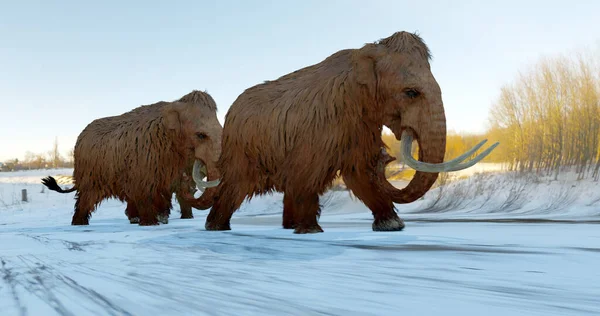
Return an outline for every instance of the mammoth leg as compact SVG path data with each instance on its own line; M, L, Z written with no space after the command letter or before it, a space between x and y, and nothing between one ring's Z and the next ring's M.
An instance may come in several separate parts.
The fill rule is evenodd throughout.
M194 218L193 216L192 207L190 203L186 202L183 197L189 192L192 196L196 192L195 185L192 180L186 180L184 177L180 182L175 189L176 198L180 207L181 219L190 219Z
M193 196L196 191L196 185L192 179L184 173L181 179L174 185L173 190L175 194L177 201L180 207L181 219L190 219L194 218L192 210L192 205L185 200L184 196L190 195ZM192 173L191 169L189 172Z
M72 220L71 225L89 225L89 219L98 201L94 200L92 196L84 191L79 191L76 199L75 206L75 211Z
M258 179L257 168L246 160L244 152L240 152L237 156L238 161L229 162L225 165L232 165L237 167L234 169L229 169L225 174L223 172L217 194L218 198L214 202L205 222L205 229L213 231L227 230L231 230L230 221L233 214L241 205L248 196L257 191L255 187Z
M136 208L138 209L139 219L140 217L139 224L141 226L147 226L158 225L159 223L158 217L160 210L156 202L149 198L142 199L136 200Z
M181 219L190 219L194 218L191 205L188 203L182 198L181 198L180 194L176 193L176 198L180 207L181 215Z
M154 202L155 200L155 207L157 211L157 218L160 223L164 224L168 224L168 220L172 206L172 194L166 194L155 197Z
M246 193L242 191L235 185L228 185L223 182L219 195L219 199L216 200L212 207L206 220L205 227L206 230L211 230L215 231L224 230L231 230L230 225L230 221L233 214L242 204L247 195Z
M293 199L292 199L290 194L284 194L283 203L283 218L282 225L284 229L291 229L295 228L294 221L294 208Z
M321 211L319 203L319 197L317 193L313 193L297 195L293 195L286 192L290 197L292 208L291 208L293 219L293 223L295 223L294 230L294 234L318 233L323 231L318 223L318 219Z
M127 202L127 206L125 212L131 224L135 224L139 223L139 216L137 208L135 203L128 201Z
M351 171L343 174L343 179L346 185L353 193L360 200L371 210L374 217L374 221L372 225L373 231L400 231L405 227L404 222L399 217L395 211L392 199L373 182L377 175L373 172L370 176L367 172L363 173L359 173L355 171Z

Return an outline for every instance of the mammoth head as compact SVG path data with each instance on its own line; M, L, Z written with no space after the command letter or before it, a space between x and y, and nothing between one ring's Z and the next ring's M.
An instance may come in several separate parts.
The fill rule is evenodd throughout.
M406 32L397 32L389 37L382 39L376 43L367 45L355 51L353 62L354 73L357 83L366 89L370 100L374 100L372 109L366 111L374 120L388 127L402 144L402 157L404 162L418 172L406 188L399 190L390 185L380 171L380 181L393 198L395 203L409 203L421 197L429 190L436 180L439 172L458 171L472 166L490 153L499 144L496 143L474 159L466 163L462 163L483 145L484 141L456 159L444 162L446 142L446 120L441 90L431 71L429 62L431 57L429 49L418 35ZM412 139L418 140L419 148L418 162L411 156Z
M180 146L180 151L184 153L193 153L194 161L192 175L197 187L202 191L207 188L213 188L218 186L220 174L217 164L221 151L221 145L222 127L216 116L216 103L209 94L198 91L193 91L176 101L165 105L162 110L162 124L175 135L177 139L176 146ZM211 200L216 190L211 190L210 194L204 193L200 199ZM206 176L210 181L203 181Z

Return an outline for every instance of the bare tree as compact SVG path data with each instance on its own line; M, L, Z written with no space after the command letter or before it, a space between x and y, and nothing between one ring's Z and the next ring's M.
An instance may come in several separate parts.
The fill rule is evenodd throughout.
M33 152L29 151L28 150L25 154L24 159L24 164L27 169L31 169L33 163L35 159L35 155Z
M52 165L52 168L57 168L60 166L61 160L60 154L58 148L58 140L56 136L54 141L53 148L50 152L50 159L49 159Z
M68 159L68 163L69 167L72 167L74 164L74 148L70 149L72 150L69 150L67 158Z

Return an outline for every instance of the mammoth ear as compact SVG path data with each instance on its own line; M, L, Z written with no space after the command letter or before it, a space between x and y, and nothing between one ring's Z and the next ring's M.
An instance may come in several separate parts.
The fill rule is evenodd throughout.
M354 57L354 63L353 65L355 69L356 79L358 83L364 85L368 86L370 91L374 92L377 80L376 70L376 66L377 56L378 56L376 47L366 46L357 51Z
M173 104L165 105L162 110L163 122L164 126L169 129L178 131L181 127L182 123L181 118L181 109Z

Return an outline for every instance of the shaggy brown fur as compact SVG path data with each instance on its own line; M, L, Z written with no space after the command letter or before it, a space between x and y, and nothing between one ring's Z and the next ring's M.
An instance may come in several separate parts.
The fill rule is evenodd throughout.
M373 230L400 230L405 226L395 211L393 203L409 203L422 196L437 178L437 174L417 173L410 185L402 190L395 189L382 177L384 167L391 159L380 150L386 147L381 138L383 124L389 126L398 138L405 129L412 131L420 144L420 160L432 163L442 162L445 149L445 119L440 89L431 73L429 64L430 50L416 34L399 32L374 44L368 44L360 49L347 49L335 53L321 62L245 90L233 103L226 116L223 133L223 144L219 167L222 173L219 195L209 215L205 226L207 230L229 230L231 216L246 198L276 190L284 193L283 227L295 229L295 233L311 233L323 231L317 222L320 214L319 197L329 188L339 170L349 189L370 208L374 216Z
M113 197L128 203L128 216L139 215L139 225L157 225L160 217L168 216L171 206L171 199L173 191L180 191L184 195L186 185L182 185L183 172L190 172L190 163L194 158L202 160L207 166L209 179L215 179L220 176L215 167L220 151L221 136L222 128L216 117L216 104L209 94L198 91L194 91L175 102L160 102L150 105L142 106L121 115L94 120L82 131L77 140L74 152L74 186L77 190L73 225L88 225L91 214L102 200ZM216 189L209 188L198 200L204 210L212 205Z
M196 185L190 177L185 177L174 182L171 187L171 192L174 193L180 207L181 219L192 219L193 217L192 205L185 197L191 196L191 199L196 191ZM131 224L139 223L139 215L135 203L128 203L125 212ZM159 221L163 223L167 223L172 207L171 203L166 203L163 210L159 210ZM184 175L192 173L193 159L188 162Z
M174 192L180 206L181 218L184 219L189 219L193 218L192 205L183 197L189 194L193 198L194 193L196 192L195 185L190 177L189 179L182 179L174 183L172 187L172 192ZM51 190L61 193L70 193L76 191L76 187L66 190L62 189L54 177L50 176L42 179L42 183ZM135 206L135 203L127 203L125 214L133 225L139 223L139 215ZM193 160L186 170L186 173L192 173ZM64 178L68 178L70 182L74 182L72 176L63 177ZM166 212L166 214L170 214L171 205ZM189 192L182 191L187 188ZM168 218L164 218L163 222L169 219Z

